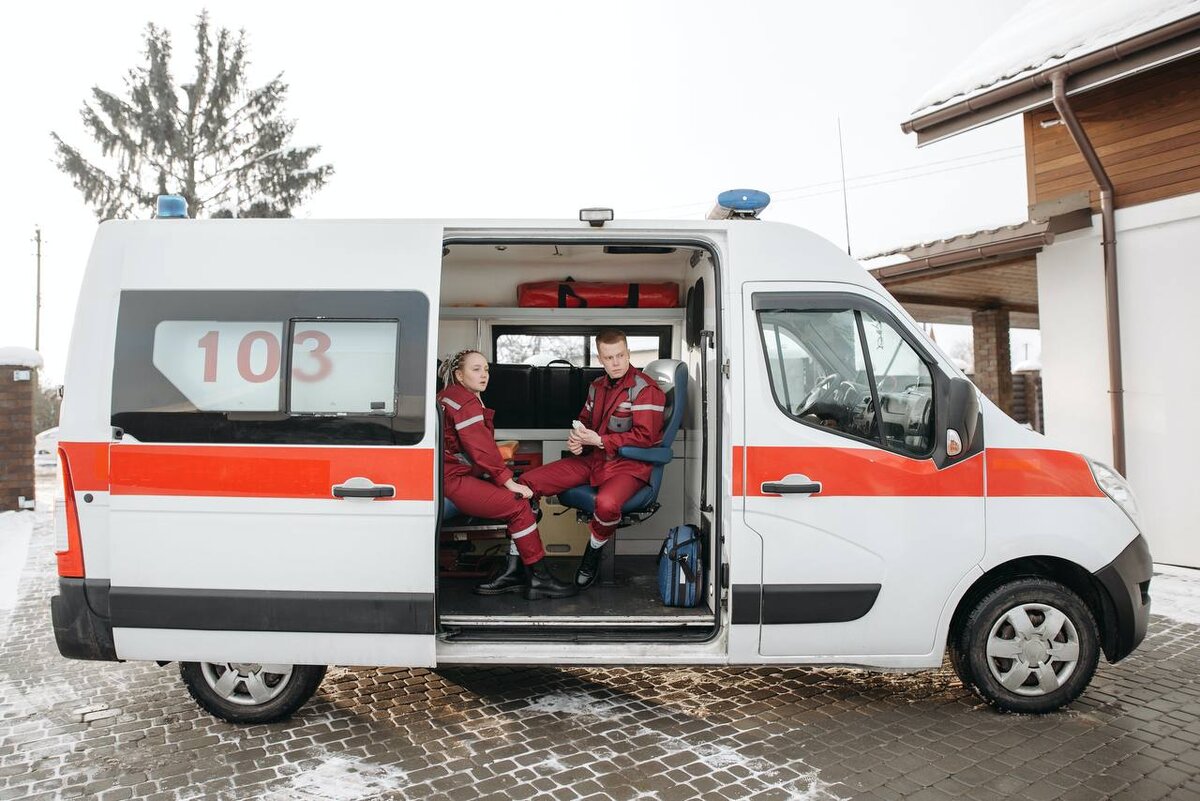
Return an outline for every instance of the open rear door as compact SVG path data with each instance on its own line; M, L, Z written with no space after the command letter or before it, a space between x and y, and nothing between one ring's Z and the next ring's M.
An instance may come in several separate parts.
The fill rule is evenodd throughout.
M434 333L429 308L436 307L442 232L437 224L240 221L230 224L162 224L130 247L117 322L111 423L125 433L109 447L110 497L111 612L117 655L124 659L429 666L434 665L437 424L431 408Z

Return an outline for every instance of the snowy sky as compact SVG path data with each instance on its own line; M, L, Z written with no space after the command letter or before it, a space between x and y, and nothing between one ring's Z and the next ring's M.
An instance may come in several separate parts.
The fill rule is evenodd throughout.
M295 144L319 144L337 174L300 213L311 217L574 217L583 205L611 206L620 218L701 218L722 189L747 186L768 190L775 199L765 218L803 225L844 245L846 238L839 184L837 118L843 127L852 251L861 256L894 246L1025 219L1026 196L1020 120L1008 120L921 150L898 126L922 96L1022 5L1022 0L937 0L835 4L781 2L433 3L413 4L230 2L22 3L7 7L0 61L8 123L0 131L8 191L0 194L0 346L33 346L35 279L32 237L36 224L44 231L42 341L46 379L61 380L81 276L97 222L69 181L54 168L51 129L73 143L85 143L78 111L93 85L119 90L126 71L140 60L144 26L151 20L174 33L177 79L190 75L193 17L206 6L216 27L246 28L251 48L251 80L257 86L282 70L291 87L287 112L299 121ZM960 334L938 331L944 348ZM1014 344L1014 362L1025 355L1022 338Z

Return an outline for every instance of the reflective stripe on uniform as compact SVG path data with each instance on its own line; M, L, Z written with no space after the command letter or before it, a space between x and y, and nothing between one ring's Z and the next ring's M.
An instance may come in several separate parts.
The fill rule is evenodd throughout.
M456 410L461 410L461 405L447 397L440 398L441 402L452 408Z
M602 520L597 516L593 514L593 519L597 524L602 526L609 527L617 525L620 521L620 517L613 521L606 521Z
M520 531L511 533L511 536L514 540L529 535L527 534L533 533L537 530L537 526L538 525L534 524Z
M484 415L480 414L456 424L455 426L456 430L461 430L473 424L484 420Z
M650 404L644 404L640 405L635 405L631 407L631 411L650 411L665 412L665 406Z

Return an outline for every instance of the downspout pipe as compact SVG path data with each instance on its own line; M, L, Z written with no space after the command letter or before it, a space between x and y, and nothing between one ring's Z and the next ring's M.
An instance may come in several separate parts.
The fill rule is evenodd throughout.
M1099 186L1102 223L1102 239L1105 285L1110 404L1111 411L1113 466L1123 477L1126 473L1125 434L1118 290L1118 266L1116 246L1114 195L1113 185L1089 139L1069 103L1066 92L1066 71L1056 71L1051 77L1053 104Z

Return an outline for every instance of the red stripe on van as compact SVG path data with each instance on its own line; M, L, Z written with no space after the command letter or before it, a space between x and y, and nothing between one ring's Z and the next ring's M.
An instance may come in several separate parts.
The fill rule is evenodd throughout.
M743 495L744 490L743 457L746 449L740 445L734 445L732 449L732 496L737 497Z
M762 483L778 481L790 474L802 474L823 485L819 497L842 496L897 496L980 497L983 490L983 460L978 456L939 471L929 459L915 460L877 449L751 446L747 448L745 493L749 496L763 496ZM735 465L735 477L739 468Z
M378 484L395 485L396 497L382 500L433 500L435 452L431 449L168 445L144 445L124 444L111 448L111 490L114 495L167 495L236 497L310 498L331 499L333 486L360 475Z
M1103 495L1096 482L1084 457L1077 453L1040 449L987 449L987 495L994 497L1098 497Z
M76 491L104 492L109 490L109 468L108 459L110 442L60 442L58 447L66 453L70 465L72 484Z

